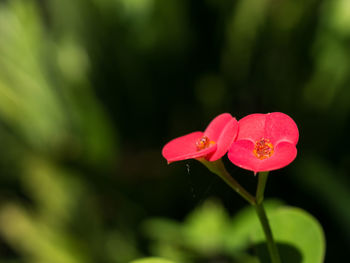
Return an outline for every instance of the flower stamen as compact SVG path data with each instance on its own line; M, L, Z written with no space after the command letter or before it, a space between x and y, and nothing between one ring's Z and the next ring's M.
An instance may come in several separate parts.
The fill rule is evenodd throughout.
M261 160L266 159L272 156L274 152L274 148L272 143L271 143L269 139L261 138L260 140L256 141L255 146L253 152L256 157Z
M196 143L197 151L199 151L207 148L210 147L210 146L215 144L215 142L214 141L210 141L208 137L206 136L204 136L200 138Z

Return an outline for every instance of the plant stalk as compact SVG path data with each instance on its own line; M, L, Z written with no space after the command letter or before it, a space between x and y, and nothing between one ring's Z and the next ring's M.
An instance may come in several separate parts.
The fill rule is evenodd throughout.
M260 173L259 174L258 185L256 195L256 199L257 201L255 205L254 204L256 211L257 214L265 235L266 240L269 253L271 258L271 262L274 263L281 263L281 261L279 253L275 242L273 236L269 223L263 204L264 194L264 192L268 176L268 172L262 172Z
M246 190L228 173L221 159L216 161L210 162L203 158L197 159L199 161L203 164L212 172L217 175L222 179L236 192L253 206L254 206L265 235L266 240L268 249L271 259L271 263L281 263L279 253L276 244L274 240L267 216L263 205L264 193L268 176L268 172L260 172L258 178L258 184L256 193L255 197Z
M235 180L227 171L221 159L220 159L216 161L210 162L204 159L198 159L201 163L205 165L210 171L217 175L222 179L236 192L247 201L252 205L255 205L256 203L255 197L252 195Z

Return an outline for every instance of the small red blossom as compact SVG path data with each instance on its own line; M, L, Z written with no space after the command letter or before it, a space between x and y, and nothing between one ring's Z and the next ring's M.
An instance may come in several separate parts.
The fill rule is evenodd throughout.
M297 154L296 144L298 143L299 134L297 126L293 120L286 114L278 112L263 114L251 114L239 120L239 132L236 141L233 143L228 152L228 157L232 163L244 169L250 170L256 173L258 172L275 170L283 167L291 163L295 158Z
M195 159L204 158L209 161L215 161L219 159L224 155L225 155L237 135L238 129L238 125L237 120L228 113L223 113L212 120L204 132L194 132L172 140L163 147L162 154L169 164L171 162L189 159Z

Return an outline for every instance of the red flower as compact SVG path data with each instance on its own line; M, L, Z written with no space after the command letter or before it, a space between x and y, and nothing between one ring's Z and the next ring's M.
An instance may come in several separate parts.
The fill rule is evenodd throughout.
M162 154L169 164L171 162L195 158L195 159L204 158L209 161L215 161L221 158L227 151L236 137L237 136L238 128L237 120L227 113L224 113L213 119L204 132L194 132L172 140L163 147Z
M276 170L285 166L292 162L295 158L297 154L296 145L298 141L299 134L297 126L293 120L288 115L277 112L264 114L251 114L239 120L239 132L236 140L229 149L228 156L232 163L242 168L256 172Z

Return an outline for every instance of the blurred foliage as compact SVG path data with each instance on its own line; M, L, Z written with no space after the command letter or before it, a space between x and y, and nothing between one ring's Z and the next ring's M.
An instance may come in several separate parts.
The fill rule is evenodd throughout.
M194 130L202 130L211 118L223 112L229 112L238 118L254 112L282 111L293 117L301 130L297 160L287 168L272 173L267 192L267 196L278 196L287 203L305 209L318 218L324 228L327 241L326 262L342 261L350 244L349 180L348 165L350 161L348 131L350 127L350 63L350 5L348 0L207 0L203 1L181 0L2 0L0 7L0 262L109 262L122 263L149 256L180 259L188 263L194 255L205 263L218 254L240 262L257 262L248 249L253 241L247 234L251 230L248 223L256 218L237 211L246 204L219 180L194 161L168 166L160 154L162 145L172 138ZM231 165L229 169L238 180L254 192L256 181L252 175ZM275 215L277 223L289 215L311 223L311 217L292 209ZM223 207L208 203L190 212L211 195L222 201ZM263 256L265 249L257 244L254 251ZM311 250L321 256L322 246ZM303 249L296 247L303 257L307 257ZM168 218L148 221L149 217ZM288 243L281 247L288 252ZM141 226L145 219L144 233Z
M146 258L133 261L130 263L172 263L174 262L165 259L159 258L155 258L151 257L153 258Z
M232 220L219 203L211 201L207 201L188 216L182 224L165 219L150 219L144 225L146 235L152 239L154 243L151 247L153 254L169 258L177 262L260 262L270 262L269 255L264 240L264 235L258 220L252 207L246 208L238 212ZM310 263L323 262L325 251L325 243L323 231L316 219L301 209L284 206L279 201L267 201L265 205L275 238L280 250L282 262L299 263ZM257 254L259 259L252 255Z

